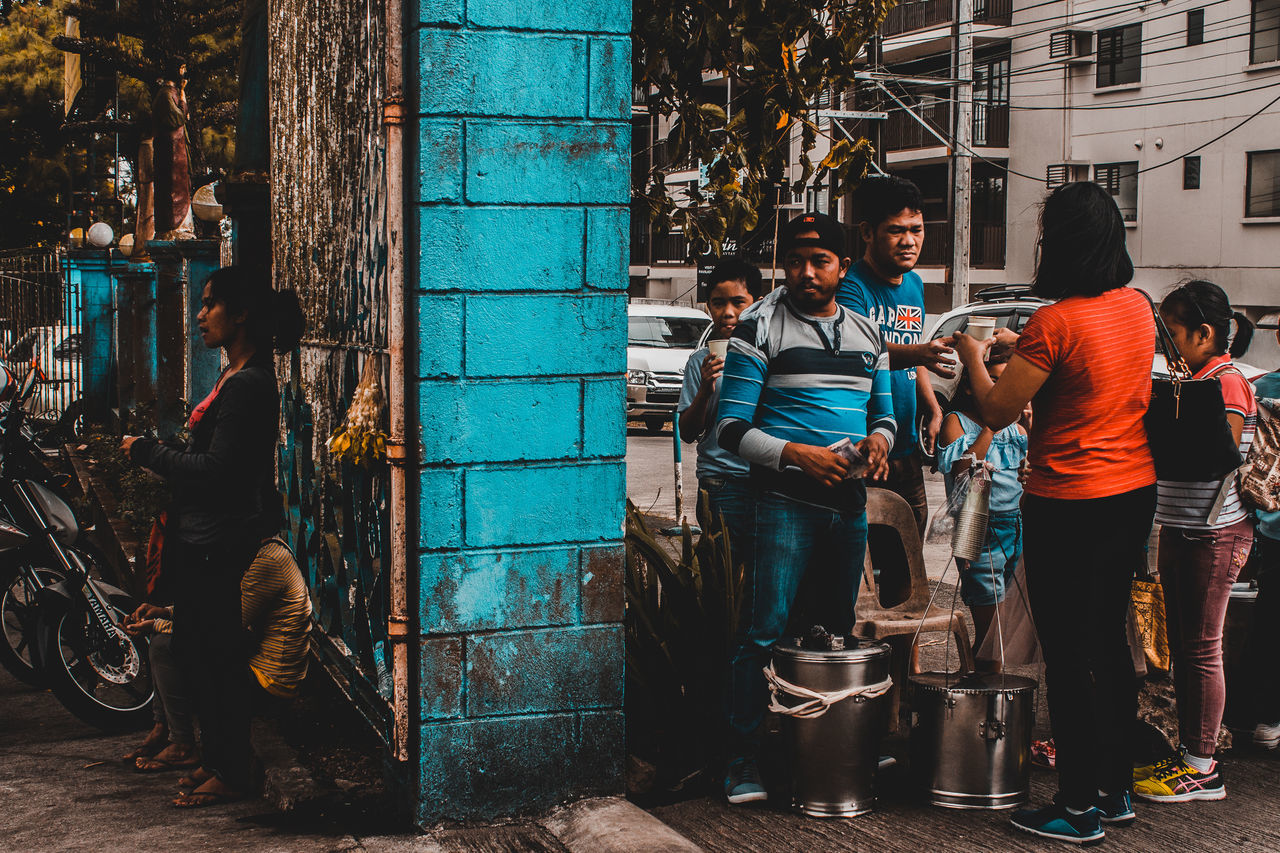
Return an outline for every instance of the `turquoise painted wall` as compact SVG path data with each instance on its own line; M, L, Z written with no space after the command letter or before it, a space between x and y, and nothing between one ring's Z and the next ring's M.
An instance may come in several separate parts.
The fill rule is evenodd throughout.
M622 517L625 486L624 391L630 134L630 2L577 3L566 0L422 0L410 42L417 79L416 241L411 239L416 385L421 457L418 482L419 749L418 820L488 818L544 808L570 797L621 792L623 757Z

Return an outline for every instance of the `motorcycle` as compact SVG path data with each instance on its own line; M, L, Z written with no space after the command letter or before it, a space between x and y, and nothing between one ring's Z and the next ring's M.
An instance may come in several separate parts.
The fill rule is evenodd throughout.
M0 505L25 538L0 556L0 615L4 622L4 643L0 644L0 662L25 681L44 680L70 712L92 725L110 731L141 727L151 719L149 707L153 694L145 639L128 636L121 624L138 604L128 593L102 580L90 557L74 546L80 532L73 508L50 487L36 478L38 453L29 433L24 433L21 402L30 394L36 378L29 374L3 417L3 458L0 462Z

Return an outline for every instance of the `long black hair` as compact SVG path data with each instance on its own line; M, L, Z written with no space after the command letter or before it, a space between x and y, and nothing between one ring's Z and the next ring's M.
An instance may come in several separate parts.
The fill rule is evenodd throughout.
M1032 290L1037 295L1050 300L1074 295L1094 296L1125 285L1133 279L1134 268L1127 251L1124 223L1116 203L1104 189L1092 182L1075 182L1059 186L1048 195L1041 209L1037 265Z
M1252 339L1253 325L1245 315L1233 310L1226 294L1219 286L1206 280L1188 280L1181 283L1168 293L1160 304L1161 312L1169 315L1181 325L1194 329L1206 324L1212 329L1216 355L1228 353L1227 340L1231 340L1229 353L1232 358L1238 358L1246 352ZM1235 336L1230 338L1230 326L1233 320L1236 326Z
M231 266L215 270L206 281L213 301L223 303L232 315L247 313L246 334L260 355L289 352L297 347L305 328L305 319L295 292L291 290L275 291L265 276L251 271L243 267Z

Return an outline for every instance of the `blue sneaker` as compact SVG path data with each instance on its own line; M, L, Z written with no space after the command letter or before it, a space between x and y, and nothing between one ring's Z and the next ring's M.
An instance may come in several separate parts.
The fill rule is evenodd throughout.
M1100 811L1096 808L1091 808L1079 815L1073 814L1063 806L1055 803L1037 810L1024 809L1015 813L1011 820L1012 825L1018 829L1039 836L1082 845L1091 845L1100 843L1106 837L1100 823Z
M1099 813L1099 819L1102 823L1118 826L1128 826L1134 822L1136 815L1132 807L1130 794L1127 790L1117 794L1099 795L1095 802L1095 806Z
M748 757L735 760L729 765L724 784L724 789L727 800L730 804L739 804L766 800L768 795L763 785L756 759Z

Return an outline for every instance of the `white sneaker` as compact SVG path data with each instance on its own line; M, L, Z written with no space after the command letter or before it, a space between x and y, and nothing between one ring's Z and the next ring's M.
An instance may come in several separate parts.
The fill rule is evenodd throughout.
M1280 743L1280 722L1274 725L1270 725L1263 723L1258 723L1254 731L1253 742L1258 746L1267 749L1275 749Z

